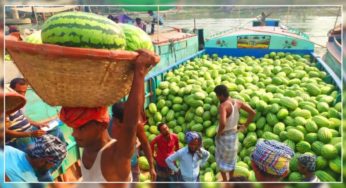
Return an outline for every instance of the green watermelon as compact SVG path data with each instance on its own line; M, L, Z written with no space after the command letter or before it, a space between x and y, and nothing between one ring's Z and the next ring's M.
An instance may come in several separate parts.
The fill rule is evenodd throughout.
M289 128L287 136L289 139L294 141L297 142L304 140L304 134L300 131L294 128L290 129Z
M324 145L321 149L321 154L324 158L329 159L333 159L337 157L338 152L335 146L330 144L328 144Z
M41 35L43 43L50 44L55 44L65 46L73 47L90 48L113 49L124 49L126 45L125 35L121 26L117 24L111 20L99 15L91 13L81 12L65 12L63 13L55 14L44 22L42 26L42 31Z
M318 170L322 170L326 168L328 164L328 161L324 158L322 156L318 156L316 159L316 169Z
M326 143L330 142L332 138L333 134L332 136L332 133L329 128L323 127L319 129L318 132L318 138L321 142Z
M35 32L28 36L23 39L24 43L25 42L36 44L42 44L41 33L41 31L35 31Z
M149 170L149 163L146 157L142 156L138 158L138 162L140 169L145 171Z
M300 142L296 144L296 150L301 153L303 153L307 152L311 150L311 147L309 143L305 141L300 141Z
M125 49L131 51L135 51L141 49L146 49L152 51L154 51L154 49L152 41L148 34L141 29L141 28L128 24L119 24L123 30L124 33L126 38L126 45ZM181 99L181 101L179 104L183 101Z

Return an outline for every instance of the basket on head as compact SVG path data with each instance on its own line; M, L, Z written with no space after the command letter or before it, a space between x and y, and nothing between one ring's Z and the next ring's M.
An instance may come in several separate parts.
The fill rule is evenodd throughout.
M13 61L34 90L43 101L52 106L79 107L92 107L107 106L113 104L129 93L133 78L133 62L139 53L121 50L109 50L69 47L47 44L33 44L20 41L18 37L7 37L5 45L7 51L11 56Z

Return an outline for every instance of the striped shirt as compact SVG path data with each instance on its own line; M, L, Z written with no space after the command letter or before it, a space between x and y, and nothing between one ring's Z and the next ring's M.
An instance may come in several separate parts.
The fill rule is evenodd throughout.
M23 113L22 110L19 110L9 115L9 119L11 123L10 124L9 130L20 132L24 132L31 128L31 124L30 123ZM16 139L14 138L6 138L6 141L13 141Z

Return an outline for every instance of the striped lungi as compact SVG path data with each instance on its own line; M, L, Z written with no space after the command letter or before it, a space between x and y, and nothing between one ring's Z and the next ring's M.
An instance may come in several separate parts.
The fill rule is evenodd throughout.
M216 137L216 146L215 157L218 167L221 171L226 172L233 171L235 168L237 158L238 144L237 132L227 131L223 133L223 135Z

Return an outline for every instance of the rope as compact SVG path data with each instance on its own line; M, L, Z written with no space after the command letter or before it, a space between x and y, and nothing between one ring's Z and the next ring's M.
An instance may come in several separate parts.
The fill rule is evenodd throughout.
M176 55L175 44L173 40L169 40L169 48L171 52L172 54L173 52L174 58L174 62L176 62Z
M205 41L210 40L212 38L214 38L218 36L221 36L227 33L235 31L235 30L243 28L243 26L247 24L253 22L251 21L253 20L249 21L243 24L239 24L238 26L235 26L229 29L219 32L215 33L211 35L209 35L209 37L205 39Z

